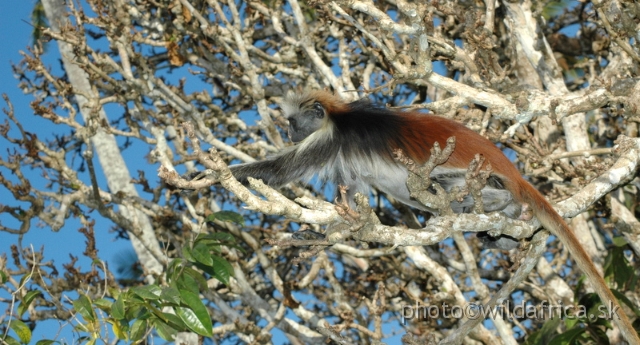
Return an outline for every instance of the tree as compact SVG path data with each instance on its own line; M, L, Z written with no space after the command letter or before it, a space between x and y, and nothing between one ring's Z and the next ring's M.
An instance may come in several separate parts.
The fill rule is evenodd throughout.
M348 101L363 97L395 107L425 109L454 119L494 141L567 218L620 297L630 315L640 315L636 277L640 235L636 167L640 159L638 131L640 45L637 38L640 10L635 4L616 1L570 2L511 2L299 1L145 1L95 0L81 3L41 0L49 26L39 28L35 43L16 68L23 90L33 95L33 114L68 128L65 135L45 138L34 134L27 119L15 115L8 97L0 133L9 149L0 156L0 183L16 200L3 201L0 214L20 226L0 225L0 230L17 236L10 258L0 257L0 288L11 296L0 330L5 343L29 342L31 325L50 319L69 320L85 342L112 339L139 343L155 336L194 344L199 336L219 342L288 343L380 343L401 335L406 343L479 341L483 343L578 343L587 341L619 343L619 335L606 317L590 319L585 311L599 305L564 250L534 223L510 219L501 214L427 215L408 208L377 191L357 200L358 208L350 209L322 182L294 183L277 191L253 179L248 189L230 175L227 164L255 161L289 145L280 131L287 126L276 106L288 90L329 89ZM72 218L79 218L88 243L82 255L97 263L87 271L67 262L63 279L43 252L21 247L20 237L39 223L57 232ZM129 276L115 274L95 251L94 227L112 225L117 236L131 240L138 262L121 262ZM472 232L485 231L525 239L526 246L510 253L483 248ZM58 74L46 62L45 44L60 50L63 70ZM548 318L550 306L572 306L578 317ZM504 312L489 317L474 317L475 306ZM146 152L121 153L133 144ZM30 182L36 170L44 188ZM62 298L74 291L72 307ZM139 168L136 178L128 171Z

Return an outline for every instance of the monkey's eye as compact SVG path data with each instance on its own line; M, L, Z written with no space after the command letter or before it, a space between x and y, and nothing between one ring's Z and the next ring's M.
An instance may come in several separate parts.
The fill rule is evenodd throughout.
M314 102L313 107L314 112L316 117L319 118L323 118L324 116L324 109L322 105L318 102Z
M296 127L297 122L295 118L290 118L289 120L288 118L289 124L289 126L294 127Z

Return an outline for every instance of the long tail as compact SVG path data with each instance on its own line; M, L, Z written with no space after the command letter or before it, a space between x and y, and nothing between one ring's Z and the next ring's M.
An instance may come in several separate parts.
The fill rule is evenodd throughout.
M586 275L589 281L605 305L611 304L617 311L613 316L613 322L616 324L624 338L631 344L636 345L640 345L640 339L637 332L633 327L630 321L620 306L617 300L596 268L591 259L580 243L573 231L551 205L540 193L537 189L522 179L512 192L522 200L528 203L535 215L543 226L559 238L561 242L565 245L576 262L581 271Z

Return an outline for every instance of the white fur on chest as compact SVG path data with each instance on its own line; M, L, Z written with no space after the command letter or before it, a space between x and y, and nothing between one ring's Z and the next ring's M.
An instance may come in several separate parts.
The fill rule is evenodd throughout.
M334 160L326 163L320 173L320 177L349 187L348 195L351 201L356 192L368 195L370 185L401 202L407 205L426 211L432 212L434 211L411 197L406 183L408 176L408 171L404 165L386 161L379 157L353 157L346 160L341 153ZM510 216L516 218L519 214L520 207L516 205L510 192L504 189L497 189L487 185L482 192L484 205L486 211L504 210ZM465 183L465 177L466 169L454 169L437 166L430 175L434 183L439 183L448 193L454 187L463 187ZM461 200L452 202L451 206L455 212L469 212L474 202L470 195Z

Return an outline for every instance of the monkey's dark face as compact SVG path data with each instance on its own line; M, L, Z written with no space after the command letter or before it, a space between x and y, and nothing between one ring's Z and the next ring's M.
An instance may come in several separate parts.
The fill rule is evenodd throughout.
M326 115L325 110L319 102L314 102L308 106L302 106L299 111L288 117L289 125L288 134L291 141L295 143L300 142L323 126L324 122L324 118Z

